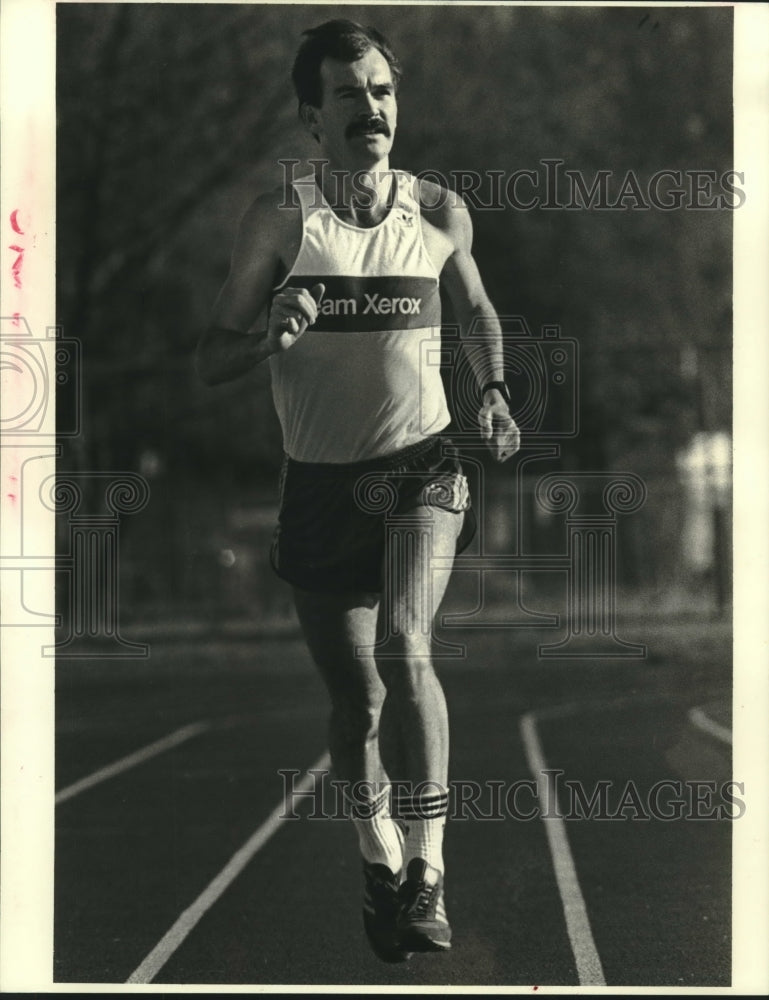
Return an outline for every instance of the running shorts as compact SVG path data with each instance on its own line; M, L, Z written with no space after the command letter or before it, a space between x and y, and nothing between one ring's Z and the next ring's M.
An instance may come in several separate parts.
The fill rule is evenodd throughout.
M347 464L305 463L284 457L280 483L280 513L269 556L276 574L299 588L312 591L382 591L387 518L424 506L440 508L464 515L456 547L457 554L465 549L475 534L477 523L456 447L446 438L437 435L395 453L365 461Z

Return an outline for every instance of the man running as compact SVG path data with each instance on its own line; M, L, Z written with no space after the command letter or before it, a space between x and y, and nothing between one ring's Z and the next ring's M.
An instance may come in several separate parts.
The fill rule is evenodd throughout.
M452 938L443 900L443 830L448 804L448 718L443 692L431 660L430 629L448 583L453 556L469 542L474 526L467 485L455 450L442 434L450 420L438 365L426 363L440 347L440 281L448 293L463 334L474 324L471 362L478 384L479 430L497 460L507 459L520 445L504 380L500 326L471 254L472 226L461 197L388 166L397 120L398 62L381 33L346 20L333 20L306 32L292 69L301 120L319 146L312 173L255 200L240 224L228 277L215 304L212 322L198 346L198 370L209 385L236 378L268 359L285 448L279 521L272 550L273 569L293 585L297 612L308 646L330 694L329 746L334 768L346 789L364 863L364 927L374 951L384 961L403 961L416 951L445 951ZM269 308L266 331L252 329L265 306Z

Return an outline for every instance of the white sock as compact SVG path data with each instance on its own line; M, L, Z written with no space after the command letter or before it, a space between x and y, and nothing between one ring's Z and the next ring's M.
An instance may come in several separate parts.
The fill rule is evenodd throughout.
M358 836L360 853L366 862L386 865L396 876L402 868L403 849L403 836L391 816L389 806L389 787L384 789L373 799L365 803L351 800L351 817Z
M420 858L439 871L444 872L444 864L442 850L443 836L448 806L448 790L436 783L425 783L426 789L412 794L399 793L396 814L406 824L406 835L403 856L404 877L407 866L413 858Z

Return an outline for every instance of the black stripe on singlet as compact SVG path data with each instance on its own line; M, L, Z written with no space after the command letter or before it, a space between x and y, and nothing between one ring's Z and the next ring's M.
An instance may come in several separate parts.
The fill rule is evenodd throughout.
M363 333L377 331L404 330L440 326L441 319L440 298L437 279L427 277L395 276L360 277L352 276L290 275L283 287L305 288L309 290L320 282L325 286L318 319L307 332L348 332Z

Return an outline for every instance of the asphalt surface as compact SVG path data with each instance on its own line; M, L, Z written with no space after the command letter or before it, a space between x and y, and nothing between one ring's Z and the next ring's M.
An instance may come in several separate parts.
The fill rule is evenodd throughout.
M430 986L567 986L580 984L575 948L583 947L585 926L572 941L546 829L541 817L524 818L536 800L530 787L523 787L512 808L493 796L533 776L521 719L529 715L556 786L561 820L596 955L608 985L728 986L730 982L731 819L706 818L724 804L719 791L731 775L729 743L693 724L689 712L698 707L725 732L730 724L729 638L724 625L626 623L622 637L650 645L646 660L539 660L536 643L553 635L508 629L451 631L450 639L467 644L467 657L438 662L451 714L451 780L481 786L475 809L449 820L445 843L446 901L456 943L449 954L418 956L405 965L383 965L369 952L360 923L361 875L354 834L344 819L309 819L316 797L297 804L298 819L283 821L193 925L177 937L150 980L156 984ZM57 671L57 790L180 730L179 742L71 796L57 806L54 982L125 983L284 798L286 768L303 773L325 752L326 695L298 638L154 642L148 661L61 661ZM581 814L575 786L589 797L603 781L607 798L588 819ZM681 818L643 817L660 780L674 783L657 792L657 812L675 812L673 798L684 799ZM333 813L333 788L325 784L326 805Z

